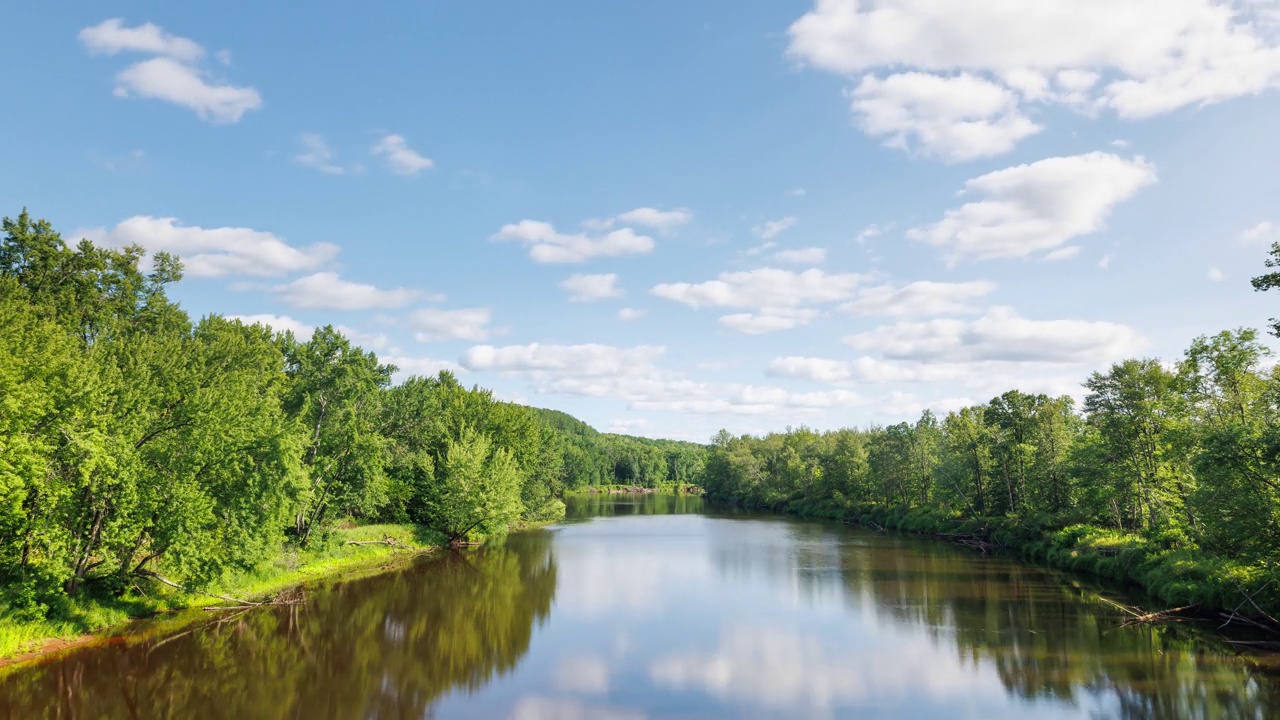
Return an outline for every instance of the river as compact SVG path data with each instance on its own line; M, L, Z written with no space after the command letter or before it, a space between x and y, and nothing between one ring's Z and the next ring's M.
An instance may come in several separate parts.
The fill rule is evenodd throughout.
M305 604L261 609L168 633L92 645L13 670L0 680L0 718L469 718L527 720L639 720L651 718L1273 718L1280 717L1280 675L1274 658L1243 657L1191 626L1122 626L1124 615L1097 601L1090 583L937 542L774 516L707 511L697 496L648 495L572 500L564 524L514 535L501 546L424 557L399 570L309 587Z

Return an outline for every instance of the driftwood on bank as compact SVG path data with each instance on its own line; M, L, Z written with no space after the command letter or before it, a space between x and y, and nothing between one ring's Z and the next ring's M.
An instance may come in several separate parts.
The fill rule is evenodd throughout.
M172 581L152 571L144 571L142 574L164 584L187 593L218 599L233 604L220 606L209 606L202 609L206 611L242 610L266 606L300 604L305 601L305 596L301 590L296 588L281 593L269 600L257 602L217 594L198 591Z
M343 545L354 546L361 546L377 544L382 544L397 548L407 548L405 544L395 538L388 536L378 540L356 541L346 541Z
M1197 608L1197 605L1191 605L1150 612L1144 612L1138 608L1125 605L1111 600L1105 597L1097 596L1100 600L1126 613L1129 617L1120 627L1161 622L1180 622L1191 619L1178 614Z
M937 539L943 540L974 549L984 554L991 552L997 552L1004 548L1000 544L989 541L980 536L976 535L961 533L934 533L931 536Z

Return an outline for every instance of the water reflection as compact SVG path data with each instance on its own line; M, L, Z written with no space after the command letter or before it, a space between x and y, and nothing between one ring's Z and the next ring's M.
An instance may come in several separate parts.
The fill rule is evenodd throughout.
M406 570L313 592L305 607L250 613L232 622L157 642L87 650L0 681L0 717L262 717L579 719L921 717L1263 718L1280 716L1276 666L1238 657L1206 636L1185 628L1120 628L1122 618L1089 599L1089 591L1046 572L939 544L775 517L705 512L699 497L601 496L571 503L565 525L512 537L504 547L428 560Z
M555 593L557 571L547 534L529 534L498 548L428 559L402 572L339 584L311 594L306 605L251 612L229 622L198 628L189 634L129 647L109 647L72 653L67 658L0 680L0 704L7 718L143 717L148 718L422 718L435 699L451 689L477 690L513 668L528 649L535 622L546 619Z

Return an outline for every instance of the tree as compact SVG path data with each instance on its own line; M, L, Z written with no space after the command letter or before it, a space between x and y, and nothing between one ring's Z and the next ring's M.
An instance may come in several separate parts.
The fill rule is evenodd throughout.
M1183 510L1185 472L1178 462L1175 433L1184 416L1177 378L1154 359L1124 361L1113 365L1107 373L1093 373L1085 385L1090 392L1084 405L1090 422L1096 426L1111 461L1121 464L1127 472L1139 511L1135 518L1147 528L1154 528L1178 518Z
M310 488L295 513L294 528L301 543L306 544L315 526L323 524L332 509L367 517L376 513L389 496L384 467L385 438L379 431L381 391L390 384L395 367L378 363L377 357L354 346L332 326L320 327L306 343L297 343L289 333L284 340L287 374L291 382L285 397L285 408L309 434L303 460L310 477Z
M1280 288L1280 242L1274 242L1270 250L1269 256L1263 265L1275 271L1252 278L1253 289L1260 292ZM1272 318L1270 322L1272 334L1280 338L1280 319Z
M436 466L433 478L419 489L417 514L421 521L445 534L451 543L462 542L473 532L488 534L504 531L508 524L518 519L521 510L519 469L509 450L495 447L490 437L469 427L464 427L456 440L450 438L443 460Z

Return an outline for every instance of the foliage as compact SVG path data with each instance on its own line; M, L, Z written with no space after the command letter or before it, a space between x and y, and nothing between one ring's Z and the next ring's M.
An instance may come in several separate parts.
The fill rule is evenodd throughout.
M624 477L631 485L696 480L702 465L702 446L601 434L568 415L497 401L488 390L462 387L450 373L392 384L395 370L327 325L304 339L213 315L194 323L167 295L165 287L183 277L179 258L134 247L100 248L86 240L72 248L46 223L24 213L4 220L0 251L0 588L0 618L26 628L80 628L126 617L142 588L158 591L157 575L198 590L256 574L279 558L331 551L338 522L421 521L448 542L501 533L512 523L562 518L564 487L591 485Z

